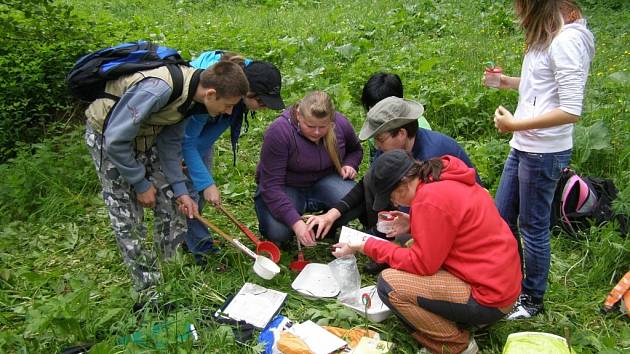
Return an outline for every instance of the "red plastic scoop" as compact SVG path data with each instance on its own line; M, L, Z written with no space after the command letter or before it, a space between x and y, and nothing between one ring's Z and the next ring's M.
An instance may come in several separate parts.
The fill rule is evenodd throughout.
M229 212L222 206L218 206L218 209L226 215L256 246L256 254L266 254L274 263L278 263L281 257L281 252L277 245L272 242L268 241L260 241L256 235L249 229L243 224L239 221Z
M299 239L297 240L298 248L298 256L297 260L291 262L289 266L289 268L293 271L299 272L304 269L305 266L310 263L309 261L305 260Z

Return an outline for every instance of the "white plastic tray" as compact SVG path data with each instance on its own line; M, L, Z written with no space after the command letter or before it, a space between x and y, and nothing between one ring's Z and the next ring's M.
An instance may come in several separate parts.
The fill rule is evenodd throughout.
M361 288L358 293L359 298L357 303L360 305L349 304L342 302L342 304L354 310L360 314L365 316L365 311L364 306L361 301L362 294L366 293L370 295L371 301L371 305L367 312L367 318L371 321L376 322L380 322L384 320L392 314L391 310L383 303L378 294L376 290L375 285L365 287Z
M310 298L323 298L334 297L339 293L340 289L338 284L333 276L329 267L327 264L313 263L308 263L305 267L298 275L291 285L294 290L303 295Z

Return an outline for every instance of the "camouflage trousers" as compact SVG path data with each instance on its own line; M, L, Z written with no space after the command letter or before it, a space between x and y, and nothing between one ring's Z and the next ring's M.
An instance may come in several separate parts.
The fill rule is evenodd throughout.
M182 242L187 229L186 224L186 218L178 211L174 195L161 169L156 147L144 152L136 152L136 160L145 167L147 177L157 190L155 207L153 209L154 232L153 237L153 249L146 244L147 228L144 221L144 209L139 203L133 187L124 179L102 149L103 145L103 136L99 133L94 131L88 123L86 130L86 142L102 186L102 195L109 212L110 221L124 262L129 268L133 285L136 290L142 290L157 284L160 278L160 274L158 260L167 260L175 254L178 245Z

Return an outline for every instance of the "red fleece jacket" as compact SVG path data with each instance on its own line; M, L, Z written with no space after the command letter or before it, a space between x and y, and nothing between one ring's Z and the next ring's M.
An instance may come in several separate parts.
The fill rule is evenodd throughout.
M508 226L500 216L489 193L476 183L474 169L468 167L459 159L447 155L442 157L444 167L439 181L419 184L411 206L410 217L410 226L414 244L409 248L404 248L390 242L369 238L364 247L364 253L377 262L389 264L392 268L419 275L432 275L442 268L471 285L473 298L482 305L495 308L509 306L520 295L522 278L517 243Z

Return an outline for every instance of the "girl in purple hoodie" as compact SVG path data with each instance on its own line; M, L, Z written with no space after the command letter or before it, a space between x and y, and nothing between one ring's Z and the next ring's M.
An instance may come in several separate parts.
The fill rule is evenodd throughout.
M301 214L327 210L337 203L355 184L354 180L363 154L362 148L351 124L343 115L335 111L331 98L325 92L317 91L308 94L300 101L287 109L270 125L264 135L260 158L256 173L257 191L254 199L261 235L278 244L287 243L294 233L302 245L309 246L315 245L315 236L302 219Z

